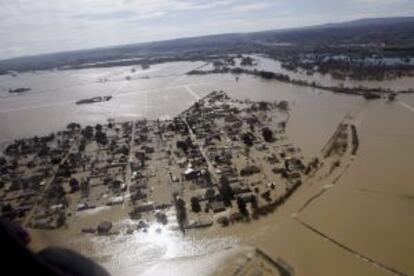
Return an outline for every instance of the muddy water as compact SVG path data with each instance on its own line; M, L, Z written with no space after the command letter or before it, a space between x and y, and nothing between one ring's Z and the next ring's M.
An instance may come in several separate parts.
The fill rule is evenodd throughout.
M412 259L414 252L414 237L412 233L414 226L414 176L412 172L414 156L414 113L397 103L390 104L380 103L368 107L368 111L358 126L360 137L361 148L351 168L333 188L306 210L302 217L322 232L329 233L343 243L381 263L386 264L408 274L414 273L414 266Z
M0 141L6 141L20 137L43 134L63 128L71 121L75 121L85 124L95 124L99 122L105 122L107 118L111 117L121 120L128 120L146 117L160 117L166 115L173 115L179 112L181 108L190 105L194 99L188 96L186 91L181 86L181 93L174 83L186 72L198 66L202 63L192 63L177 63L159 64L147 70L138 70L133 74L130 67L121 67L117 68L69 71L22 74L17 77L5 76L0 76L0 86L4 88L28 87L32 88L32 92L22 95L13 95L4 90L0 94L0 126L2 130L0 137ZM92 105L75 105L76 100L100 95L110 95L114 97L111 101ZM107 82L100 82L99 79L107 79ZM130 76L131 80L127 81L125 76Z
M243 76L237 83L231 80L224 83L219 86L233 97L245 99L272 101L278 101L285 100L289 102L291 111L287 132L291 141L295 144L300 146L303 152L305 158L317 155L344 116L356 105L365 104L361 98L344 95L338 95L317 89L305 87L298 87L292 84L269 81L262 81L255 77ZM212 84L200 85L193 88L196 91L207 92L218 88L218 84Z
M412 230L414 226L414 208L413 199L414 192L412 166L414 159L413 135L414 131L414 112L404 107L401 103L413 103L414 97L408 95L399 102L389 103L383 102L357 103L350 110L353 121L357 126L360 138L360 149L357 156L348 160L349 167L338 181L313 179L306 183L290 200L286 205L277 210L275 214L253 223L234 227L224 230L227 235L241 236L246 243L260 247L271 255L281 257L294 266L298 275L410 275L414 273L412 258L414 251ZM298 210L310 198L320 192L322 187L327 187L325 193L312 202L305 210L298 214ZM310 225L313 230L304 226L300 221ZM212 231L211 235L219 234Z
M185 275L209 274L211 266L218 265L223 258L209 257L214 252L229 246L250 245L259 247L272 257L280 257L293 266L297 275L391 275L395 274L369 262L361 256L409 275L414 273L414 268L410 259L414 254L414 242L412 232L414 228L414 197L412 164L414 160L414 95L401 96L398 101L391 104L383 101L368 102L359 97L333 94L325 91L273 81L265 81L249 76L242 76L238 82L230 75L186 76L184 72L199 67L201 63L171 63L153 66L150 70L132 72L130 67L25 74L14 78L5 76L0 77L0 86L7 89L22 86L32 87L33 92L26 95L10 96L4 88L0 100L0 141L4 142L18 137L43 134L64 128L71 120L87 124L105 122L110 116L122 120L131 120L144 117L155 118L168 118L177 114L197 100L213 90L224 90L234 97L273 101L288 100L291 108L291 115L288 130L289 139L301 148L305 159L319 155L321 149L346 115L350 116L358 129L361 144L357 157L350 161L348 169L333 187L331 180L314 179L308 182L282 207L273 214L254 222L233 226L226 229L214 228L204 231L191 232L189 236L183 237L168 229L163 229L158 234L154 226L149 233L130 236L122 235L108 239L101 238L89 239L74 234L74 241L71 246L80 248L82 252L89 253L116 275L135 275L139 273L159 273L167 271ZM75 106L74 101L97 95L114 95L113 101L91 105ZM352 253L303 226L299 220L358 253ZM37 233L50 243L56 244L67 235L61 232L51 234ZM326 185L330 187L301 213L297 214L299 208ZM196 256L194 263L181 261ZM126 81L125 76L131 76L132 81ZM102 78L108 78L107 82L98 82ZM404 89L406 84L403 80L400 89Z

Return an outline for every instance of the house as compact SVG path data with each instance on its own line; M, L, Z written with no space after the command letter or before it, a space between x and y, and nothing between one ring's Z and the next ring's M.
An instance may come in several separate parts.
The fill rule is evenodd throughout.
M234 183L230 184L230 185L234 194L237 195L237 194L250 193L251 191L249 187L247 187L243 186L238 183Z
M151 203L149 204L147 204L135 207L132 213L141 213L154 211L155 209L154 205Z
M286 178L290 181L297 179L300 179L301 177L300 173L298 172L286 172L285 175Z
M266 144L262 143L255 146L256 150L261 151L263 151L267 149L267 148Z
M113 197L108 201L107 205L111 206L118 205L122 204L124 201L123 196L119 196L117 197Z
M226 210L226 209L225 205L223 201L215 201L211 203L210 206L214 213L222 212Z
M279 164L275 166L272 170L273 173L278 174L283 174L286 170L284 166L280 164Z
M303 170L305 167L301 160L296 158L290 158L290 157L285 159L285 166L287 170L293 172L291 171L296 171Z
M180 168L186 167L185 166L187 163L187 159L184 157L181 158L176 161Z
M273 153L270 153L266 155L266 159L269 163L273 164L278 162L277 156Z
M195 170L190 167L185 170L184 175L186 180L192 180L198 177L199 173L199 171Z
M254 165L249 165L251 166L246 166L245 168L241 169L240 174L242 176L249 176L260 172L261 171L260 168Z
M244 194L239 196L237 196L241 199L246 203L253 202L255 200L255 196L252 194Z
M104 221L102 222L98 225L97 230L98 234L108 234L109 232L112 228L112 226L113 226L111 222L107 221Z

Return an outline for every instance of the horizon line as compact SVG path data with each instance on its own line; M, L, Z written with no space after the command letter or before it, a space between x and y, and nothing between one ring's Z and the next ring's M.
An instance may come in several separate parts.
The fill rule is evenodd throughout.
M202 35L186 36L172 38L166 39L154 40L138 42L134 42L125 44L118 44L102 46L98 46L89 48L81 48L77 49L47 52L35 54L31 54L12 57L0 59L0 63L3 62L21 59L38 57L51 55L55 55L69 53L82 52L98 50L102 50L120 47L136 46L154 43L169 42L179 40L198 38L219 36L226 35L234 35L251 34L264 32L279 31L284 31L300 29L312 28L335 25L360 21L363 20L388 19L395 18L414 18L414 14L409 16L400 16L378 17L357 17L357 18L344 21L332 21L324 23L309 25L302 25L293 27L277 28L273 28L265 29L254 31L249 31L214 33Z

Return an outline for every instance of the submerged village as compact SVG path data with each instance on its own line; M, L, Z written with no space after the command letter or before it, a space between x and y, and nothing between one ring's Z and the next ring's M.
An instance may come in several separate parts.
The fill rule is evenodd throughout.
M89 235L116 234L123 231L130 235L135 231L145 232L151 223L163 224L183 232L193 229L209 227L230 227L235 223L254 220L272 211L285 202L294 191L299 188L306 176L315 172L321 165L318 158L305 162L298 147L289 142L285 129L289 121L289 102L259 102L232 99L224 91L211 93L171 120L142 120L131 122L116 122L109 119L107 124L83 127L76 123L70 123L65 130L41 137L16 140L6 147L0 161L1 178L0 182L1 214L29 228L48 230L69 229ZM341 125L337 130L338 138L328 152L346 147L347 138ZM121 217L130 218L137 223L124 228L115 223ZM176 221L170 221L167 211L175 211ZM80 214L91 211L86 220ZM345 140L345 144L338 143L340 139Z

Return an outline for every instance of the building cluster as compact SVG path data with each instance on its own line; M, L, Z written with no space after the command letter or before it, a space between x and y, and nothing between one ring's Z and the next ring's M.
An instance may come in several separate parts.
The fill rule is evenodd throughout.
M211 226L217 223L225 226L235 222L248 220L269 212L282 203L301 185L303 178L319 165L315 162L305 164L300 149L290 143L285 132L288 115L287 102L261 102L234 100L221 91L211 93L171 120L143 120L119 123L108 120L108 124L82 127L75 123L69 124L66 130L47 136L18 140L7 146L0 160L1 178L1 211L2 215L34 228L51 229L62 227L76 227L77 214L100 207L120 209L119 214L128 216L137 222L136 227L128 229L128 233L139 230L145 231L153 221L163 224L176 224L181 230ZM113 230L111 221L103 214L97 211L98 222L82 228L82 232L104 234ZM176 219L169 216L170 211L175 211Z

